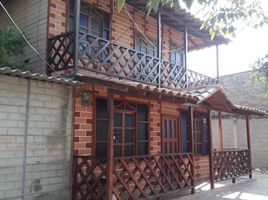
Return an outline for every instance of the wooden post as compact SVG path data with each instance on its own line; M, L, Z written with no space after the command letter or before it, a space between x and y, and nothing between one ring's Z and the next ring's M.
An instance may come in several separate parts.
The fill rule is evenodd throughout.
M214 181L214 170L213 153L213 145L212 134L211 117L211 111L209 110L207 114L207 124L209 136L209 150L208 148L209 152L209 165L210 179L210 183L211 189L214 189L215 188Z
M79 45L80 47L79 42L79 35L80 19L80 14L81 0L76 0L75 3L75 9L74 13L75 15L74 20L75 18L75 23L74 40L74 53L73 51L74 59L73 63L74 65L74 76L76 75L78 67L78 59Z
M157 54L159 61L158 72L159 78L158 83L158 87L161 87L161 72L162 56L162 35L161 18L161 11L159 7L157 14Z
M113 95L112 91L108 90L108 117L109 115L108 124L108 128L109 126L108 133L108 138L107 159L108 157L107 164L107 200L111 200L112 198L113 192L112 194L113 182L113 165L114 141L114 121L113 102Z
M188 88L188 84L187 73L188 75L187 70L188 65L187 67L188 64L187 61L188 57L187 59L188 55L188 29L186 25L185 24L184 31L184 67L186 68L186 72L185 77L186 75L185 79L186 83L186 87Z
M223 150L223 143L222 128L222 123L221 112L218 112L218 136L219 146L220 150Z
M250 133L249 118L248 114L247 116L246 114L246 125L247 141L247 145L249 156L248 154L249 158L249 178L252 178L252 167L251 152L251 148Z
M195 158L194 153L195 155L194 140L193 123L193 107L189 107L188 110L188 117L189 125L188 134L192 135L191 136L191 142L192 156L192 160L193 164L191 173L192 173L193 176L193 180L191 182L191 194L194 194L195 192L195 164L194 164L195 162Z

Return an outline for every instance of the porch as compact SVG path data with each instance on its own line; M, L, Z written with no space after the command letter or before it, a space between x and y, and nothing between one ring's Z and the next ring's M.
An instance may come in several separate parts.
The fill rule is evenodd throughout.
M89 108L81 106L77 106L77 111L82 112L78 115L76 122L80 121L81 115L87 111L95 113L94 126L95 139L91 144L87 143L82 147L78 144L73 146L82 150L75 150L73 161L73 186L72 192L74 200L87 199L142 199L166 197L171 194L176 195L195 193L195 188L200 180L198 176L208 172L207 180L213 189L216 182L231 179L234 183L236 178L247 174L251 179L251 166L249 128L249 119L248 115L255 113L245 108L231 111L245 116L246 135L249 146L245 149L225 149L220 146L213 146L212 142L211 121L211 111L205 107L197 107L192 104L181 103L179 99L175 100L168 99L163 96L157 100L152 100L154 99L147 90L146 96L139 96L142 89L133 88L129 87L127 92L121 90L107 89L106 92L96 92L99 87L95 86L83 86L87 89L93 88L92 95L97 94L95 98L105 97L107 101L107 119L105 115L102 111L100 117L97 109L99 104L93 101L95 112ZM127 111L120 116L128 115L128 120L132 116L131 111L136 105L139 110L141 101L143 105L150 104L150 109L147 114L150 117L143 120L139 119L140 115L138 111L135 115L137 118L135 129L128 125L125 127L119 127L117 114L123 112L122 109ZM127 130L139 129L139 123L147 124L149 121L148 128L141 133L145 136L148 135L148 138L139 141L139 132L136 132L136 147L132 146L134 143L129 138ZM102 124L102 128L107 127L107 142L102 140L96 139L96 137L102 137L102 133L98 131L98 120L107 120L107 125ZM200 155L199 148L209 160L208 167L205 172L200 167L198 159ZM166 123L164 119L168 119L179 120L176 125L164 128ZM211 98L215 100L215 95L221 97L216 91L212 97L206 98L206 103L211 103ZM139 152L138 148L148 146L148 152L147 147L143 150L143 154L132 152ZM209 145L201 145L198 139L201 132L202 138L201 143L206 143ZM83 102L80 95L76 95L79 103ZM82 155L86 150L90 150L90 155ZM85 140L75 137L74 140L78 142ZM77 134L82 134L82 130L77 130ZM198 123L203 123L200 130ZM118 129L122 130L119 138ZM107 156L100 156L103 152ZM169 147L164 144L168 141ZM139 146L140 142L147 145L143 145ZM167 114L170 118L164 118ZM123 122L126 118L120 118ZM173 124L173 120L167 123ZM202 116L202 118L195 118L198 116ZM131 154L128 147L131 147ZM185 135L188 139L183 139ZM83 88L77 91L83 91ZM179 132L173 131L173 128ZM102 87L102 91L106 86ZM124 145L122 141L126 141Z

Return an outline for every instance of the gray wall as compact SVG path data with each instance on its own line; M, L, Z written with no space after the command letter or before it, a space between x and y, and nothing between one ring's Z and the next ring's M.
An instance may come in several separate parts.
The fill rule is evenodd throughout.
M29 40L30 42L42 56L44 58L46 58L46 49L47 27L48 0L8 0L5 5L10 14ZM33 72L46 73L46 68L45 63L27 46L25 49L23 56L17 56L11 59L14 61L24 62L24 60L30 59L30 62L26 65L27 69ZM10 26L12 24L2 9L0 9L0 27Z
M15 77L0 75L0 200L15 199L22 199L23 184L25 184L25 199L63 200L68 199L70 188L70 170L72 113L72 101L71 90L68 86L38 81L31 81L30 86L29 116L28 127L28 132L25 132L26 108L27 80ZM23 180L23 173L25 173L25 180ZM25 158L24 152L27 153ZM24 160L26 161L24 166Z

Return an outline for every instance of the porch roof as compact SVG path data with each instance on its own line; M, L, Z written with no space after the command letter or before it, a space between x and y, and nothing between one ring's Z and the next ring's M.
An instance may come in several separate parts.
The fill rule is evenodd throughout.
M184 100L185 103L192 103L190 104L205 106L210 109L225 112L247 115L257 115L261 116L268 115L268 112L263 110L248 107L240 105L236 105L231 102L228 97L224 94L223 87L219 85L196 88L181 89L179 90L164 88L160 88L156 86L146 84L118 78L96 73L91 72L87 72L85 78L85 74L77 74L77 78L81 80L82 83L83 81L90 82L95 82L105 84L109 87L113 88L115 86L120 86L124 88L130 88L141 91L141 92L146 93L156 94L160 96L173 97L171 98L177 99Z
M22 71L18 69L15 69L13 70L8 67L2 67L4 68L0 68L0 75L7 75L15 77L20 77L26 79L36 80L50 82L56 83L60 84L73 85L79 84L79 81L73 80L69 78L47 76L47 75L39 73L32 73L29 71Z
M204 29L200 30L200 28L203 23L203 21L193 15L185 9L180 9L179 11L175 11L175 9L164 7L163 6L161 12L162 18L162 22L182 32L184 32L184 28L186 25L188 30L189 40L192 44L193 42L193 46L192 50L194 50L212 46L212 45L221 44L225 44L229 43L229 39L228 39L223 36L219 34L215 36L214 40L211 40L211 36L208 30ZM146 1L144 0L127 0L126 2L131 5L140 10L144 12L146 12ZM155 13L151 13L152 17L156 18L156 14Z

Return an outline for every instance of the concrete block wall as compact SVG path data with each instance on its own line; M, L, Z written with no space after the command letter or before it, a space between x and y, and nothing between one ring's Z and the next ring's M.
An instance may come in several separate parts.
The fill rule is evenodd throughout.
M48 200L60 199L64 200L68 199L70 188L70 169L72 126L72 103L71 90L68 86L31 80L30 85L29 116L27 137L25 133L27 80L21 78L8 76L4 75L0 75L0 200L9 200L22 199L23 189L23 185L25 186L24 193L24 199L50 199ZM23 179L23 172L25 175Z

